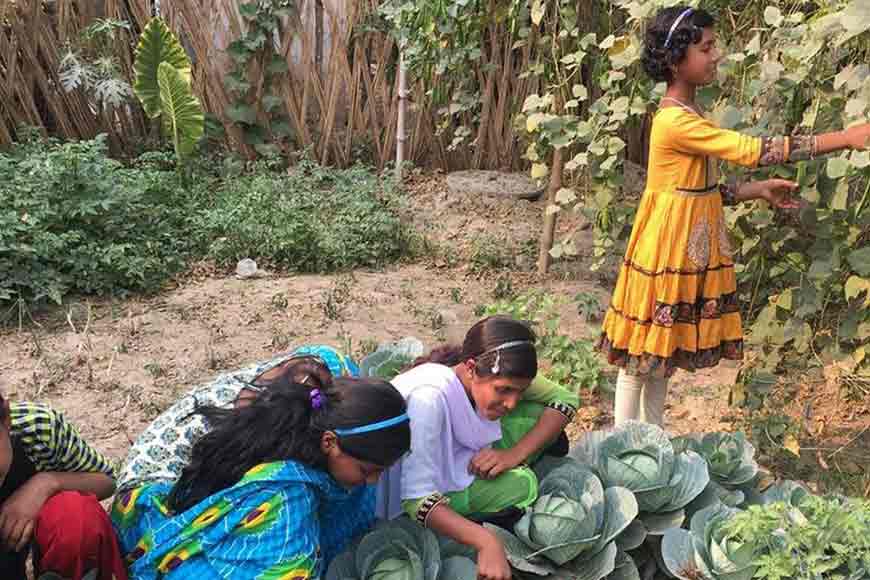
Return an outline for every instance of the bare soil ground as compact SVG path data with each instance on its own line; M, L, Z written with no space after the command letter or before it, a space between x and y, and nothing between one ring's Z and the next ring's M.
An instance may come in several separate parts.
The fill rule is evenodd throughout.
M533 274L543 203L450 193L442 176L416 176L409 193L415 228L428 240L426 255L411 263L400 264L383 271L360 271L330 276L269 276L244 281L205 266L189 273L157 296L107 300L80 300L49 312L22 315L25 324L18 326L16 312L0 335L0 388L13 399L45 401L64 411L90 441L114 458L123 459L132 440L158 413L195 384L302 343L328 343L360 356L381 341L416 335L428 345L459 339L476 318L474 308L492 300L495 287L510 285L516 292L535 287L568 298L582 291L598 295L605 306L613 272L590 273L587 254L556 265L544 280ZM783 411L803 424L804 448L800 460L785 466L817 485L827 485L829 472L852 473L850 490L869 495L870 403L843 401L835 381L794 382L783 398ZM674 434L735 428L743 417L728 406L728 391L739 369L724 365L695 375L679 374L672 382L666 421ZM584 407L570 428L571 434L606 426L612 421L610 401L603 395L584 396ZM561 333L594 341L598 325L585 325L568 299L563 309ZM562 234L577 226L583 218L559 219ZM591 248L590 231L582 231L577 246ZM776 467L779 455L772 453L769 461ZM813 413L806 418L807 402Z

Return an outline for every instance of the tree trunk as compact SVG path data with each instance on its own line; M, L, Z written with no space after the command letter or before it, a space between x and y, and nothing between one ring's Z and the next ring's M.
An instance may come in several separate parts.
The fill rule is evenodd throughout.
M541 233L538 262L538 274L543 275L547 273L550 265L551 257L549 253L553 245L556 220L556 214L548 211L549 205L555 205L557 192L562 188L562 177L564 162L562 149L555 149L551 168L549 185L546 194L546 203L544 209L544 219L543 228Z

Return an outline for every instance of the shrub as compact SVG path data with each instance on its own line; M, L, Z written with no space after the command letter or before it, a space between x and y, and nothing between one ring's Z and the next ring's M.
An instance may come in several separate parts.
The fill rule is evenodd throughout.
M126 168L119 162L108 158L105 135L89 141L63 143L33 139L0 156L0 302L20 300L39 303L48 300L59 303L70 293L118 293L153 290L182 268L193 246L191 237L179 234L188 230L189 196L182 188L176 173L149 168Z
M358 166L343 170L321 168L310 161L304 161L287 173L274 173L257 166L254 171L225 182L216 192L211 206L197 215L196 228L205 239L208 256L221 263L230 264L244 257L252 257L274 267L303 272L326 272L357 267L379 267L403 255L407 247L405 229L398 215L393 192L368 169Z

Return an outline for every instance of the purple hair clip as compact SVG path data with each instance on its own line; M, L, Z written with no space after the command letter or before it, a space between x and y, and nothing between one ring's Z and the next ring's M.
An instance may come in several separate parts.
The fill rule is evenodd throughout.
M320 390L316 388L309 391L309 396L311 404L313 410L319 410L323 407L324 401L322 394Z

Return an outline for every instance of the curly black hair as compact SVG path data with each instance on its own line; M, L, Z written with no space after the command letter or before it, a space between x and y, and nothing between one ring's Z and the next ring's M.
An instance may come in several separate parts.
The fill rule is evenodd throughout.
M689 6L675 6L660 10L646 31L642 63L645 70L650 77L657 82L669 82L673 81L672 67L678 64L685 58L689 46L700 41L703 33L703 29L714 25L715 21L712 15L703 9L695 9L682 20L674 31L667 47L665 45L670 29L680 14L687 10Z

